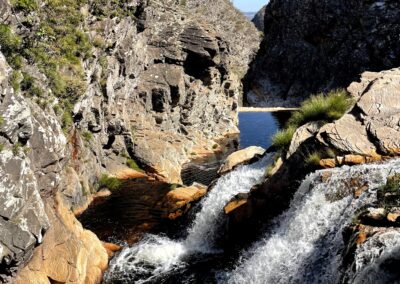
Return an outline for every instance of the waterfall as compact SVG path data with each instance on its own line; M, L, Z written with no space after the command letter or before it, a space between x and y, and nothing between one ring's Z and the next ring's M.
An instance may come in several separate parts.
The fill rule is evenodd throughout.
M325 283L339 283L341 278L340 267L342 263L342 252L345 247L342 235L343 229L351 222L356 210L376 200L376 189L385 183L388 175L400 170L400 160L393 160L386 163L337 168L331 170L319 171L310 175L305 179L296 193L288 210L274 220L272 227L266 232L264 237L243 254L235 269L231 272L221 274L220 282L237 283ZM379 240L370 240L358 247L356 254L356 272L353 278L356 283L391 283L377 280L382 280L382 270L379 274L379 262L384 262L386 257L396 255L400 259L400 233L387 233L380 236ZM368 189L358 199L354 198L347 182L353 178L357 178L364 184L368 184ZM373 242L379 242L385 245L375 246ZM323 179L324 174L331 176Z
M249 192L252 187L263 180L265 173L266 166L273 161L273 154L268 154L259 161L250 165L246 165L240 166L231 172L221 177L205 198L201 201L200 210L196 215L193 222L188 231L187 238L180 240L172 240L166 237L148 234L137 244L131 247L124 248L122 252L115 258L111 261L110 268L105 276L105 280L110 282L114 279L139 283L144 283L152 280L163 273L167 273L185 266L185 257L195 254L202 253L215 253L219 251L215 243L215 239L224 220L223 208L231 198L240 193L244 193Z

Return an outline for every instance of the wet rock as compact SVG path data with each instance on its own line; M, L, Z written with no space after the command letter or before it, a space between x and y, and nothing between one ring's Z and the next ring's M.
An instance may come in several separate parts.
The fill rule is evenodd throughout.
M256 159L261 156L265 153L265 149L261 147L253 146L251 146L244 149L235 152L229 155L224 162L220 168L218 172L221 175L226 173L232 170L236 166L251 162L252 160Z
M168 192L164 199L163 204L164 211L168 218L173 220L181 216L188 211L190 207L193 202L197 201L205 195L207 191L207 187L197 184L195 184L189 187L180 187L172 190Z
M377 221L382 221L386 219L387 213L385 209L383 208L368 208L360 217L364 222Z

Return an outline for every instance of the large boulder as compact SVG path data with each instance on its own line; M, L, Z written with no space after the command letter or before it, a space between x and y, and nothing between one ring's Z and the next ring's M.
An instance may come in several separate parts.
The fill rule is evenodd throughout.
M225 207L229 219L228 226L229 235L238 243L249 236L248 230L257 230L257 225L260 219L269 220L284 210L288 205L301 180L311 171L321 167L330 168L346 165L355 165L385 160L398 155L400 137L399 133L400 117L399 93L400 79L400 67L390 70L375 73L369 72L362 74L360 81L352 83L347 89L355 101L355 106L339 120L321 126L322 122L312 122L304 125L295 131L288 153L276 162L275 166L269 171L269 177L260 185L253 189L248 196L234 200ZM306 158L312 153L317 153L321 159L317 165L306 164ZM365 184L358 184L350 180L350 184L356 184L353 195L358 196L367 189ZM372 212L368 219L382 217ZM392 213L389 220L397 220L396 213Z
M219 174L224 174L230 171L235 167L239 165L251 162L254 159L261 156L265 153L265 149L261 147L255 146L251 146L244 149L235 152L229 155L225 160L218 171Z
M176 219L176 218L180 217L190 209L192 204L200 199L205 195L207 191L207 187L203 186L199 184L195 184L188 187L179 187L168 192L164 198L162 203L163 211L163 216L172 220Z
M346 87L358 78L359 74L365 71L378 71L400 66L400 47L398 43L400 31L398 20L400 16L400 3L396 1L385 1L377 0L369 1L325 0L318 1L308 0L271 0L267 6L265 14L264 31L265 36L258 55L249 74L250 102L262 105L297 105L305 98L311 94L340 87Z
M20 284L29 283L51 283L55 282L62 283L100 283L102 279L102 275L108 266L108 254L106 249L93 232L84 229L69 209L64 205L61 197L57 196L55 206L56 208L55 212L48 204L47 211L52 225L44 237L42 245L36 249L28 265L23 268L18 274L14 282Z

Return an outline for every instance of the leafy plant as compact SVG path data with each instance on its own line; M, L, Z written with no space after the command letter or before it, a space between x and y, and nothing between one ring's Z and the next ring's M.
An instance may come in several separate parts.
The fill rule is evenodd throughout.
M86 131L82 133L81 134L82 138L87 142L90 142L93 138L93 134L90 132Z
M399 206L400 204L400 172L395 174L388 177L387 178L386 184L378 189L378 193L377 194L379 202L381 207Z
M296 129L305 124L312 121L323 121L326 123L331 122L342 117L345 112L350 108L353 103L344 90L334 90L325 95L321 94L312 96L303 102L299 110L293 113L284 129L276 133L272 140L273 145L279 149L279 150L286 151L290 145L294 132L295 134Z
M0 154L4 149L5 147L3 143L0 143Z
M21 38L12 31L9 25L1 24L0 25L0 42L1 50L7 57L13 54L13 52L19 49L22 42Z
M62 127L64 131L64 132L68 132L69 128L70 129L74 122L70 110L65 110L63 113L61 120L62 120Z
M22 146L21 143L18 142L14 144L12 148L12 152L14 156L18 156L20 154Z

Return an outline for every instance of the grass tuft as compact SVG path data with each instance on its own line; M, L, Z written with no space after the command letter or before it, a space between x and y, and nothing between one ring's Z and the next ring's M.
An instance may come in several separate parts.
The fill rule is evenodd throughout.
M272 138L272 144L276 147L281 150L288 150L289 147L293 136L296 130L296 128L294 127L288 127L277 132Z
M310 153L305 160L305 164L309 166L320 166L321 156L319 152L312 152L314 153Z
M110 190L117 190L121 185L122 184L120 180L114 177L108 176L107 174L103 174L100 179L99 182L99 189L106 188L107 188Z
M296 129L305 124L312 121L323 121L328 123L338 119L343 116L346 111L351 107L353 103L352 99L348 96L345 90L334 90L325 95L321 94L315 95L304 101L298 111L294 112L283 130L276 133L272 140L272 144L281 151L287 151L290 145L294 132L295 134Z
M353 102L352 101L347 94L345 90L336 90L330 92L326 95L322 94L315 95L304 101L301 106L299 110L295 112L289 120L287 125L297 128L309 122L314 121L319 121L331 122L340 118L351 106Z
M132 159L128 158L126 162L127 166L132 169L140 172L144 172L143 169L141 169L137 163Z

